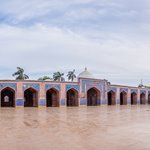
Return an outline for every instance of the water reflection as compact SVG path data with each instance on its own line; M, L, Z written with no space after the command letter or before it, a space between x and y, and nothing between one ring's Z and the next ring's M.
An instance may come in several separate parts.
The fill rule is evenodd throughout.
M104 149L107 150L122 150L126 149L130 150L143 150L150 149L149 139L150 135L150 106L146 105L145 106L110 106L85 107L77 108L79 107L69 108L48 108L44 109L36 108L26 108L22 109L8 108L0 108L0 145L1 149L6 150L10 149L13 150L28 150L32 149L41 150L45 149L56 150L94 150Z

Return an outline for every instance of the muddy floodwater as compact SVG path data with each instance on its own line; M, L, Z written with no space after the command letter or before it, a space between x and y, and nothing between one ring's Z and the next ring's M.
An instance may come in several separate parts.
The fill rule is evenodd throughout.
M26 108L22 109L12 108L0 108L0 150L150 150L150 105L144 105L142 106L108 106L77 108Z

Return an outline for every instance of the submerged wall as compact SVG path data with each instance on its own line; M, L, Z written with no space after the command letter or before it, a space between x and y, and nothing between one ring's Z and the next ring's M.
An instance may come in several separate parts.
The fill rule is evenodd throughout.
M87 106L110 105L121 105L142 104L147 104L150 98L150 89L146 89L134 87L115 85L109 85L107 81L108 80L92 79L81 78L76 82L62 82L40 81L18 81L14 80L10 81L6 80L0 81L0 100L1 106L12 106L16 107L33 106L39 107L54 106L64 107L69 106ZM49 100L53 102L48 103ZM10 104L10 101L14 101L12 102ZM58 104L56 104L57 102L58 100Z

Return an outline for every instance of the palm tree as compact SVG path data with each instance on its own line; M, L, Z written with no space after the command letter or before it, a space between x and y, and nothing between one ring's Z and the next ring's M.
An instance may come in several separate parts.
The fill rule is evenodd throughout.
M53 80L56 81L65 81L65 77L64 79L63 75L64 77L64 73L56 72L53 74Z
M37 80L43 81L48 80L53 80L53 79L47 76L43 76L45 77L41 77Z
M16 79L17 80L24 80L29 79L29 76L25 74L24 73L24 69L20 67L17 67L17 72L16 72L11 76L17 76Z
M68 80L71 80L73 82L76 77L75 72L75 68L73 71L69 71L67 75L68 76Z

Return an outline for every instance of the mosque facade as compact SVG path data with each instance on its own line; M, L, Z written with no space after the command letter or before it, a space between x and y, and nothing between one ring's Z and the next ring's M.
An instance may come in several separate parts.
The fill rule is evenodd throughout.
M18 80L0 80L0 106L3 107L73 107L90 106L113 105L137 105L148 104L150 101L150 89L146 88L133 87L127 86L115 85L111 85L107 80L103 79L98 79L94 78L92 74L86 69L80 74L79 74L77 82L60 82L48 81Z

